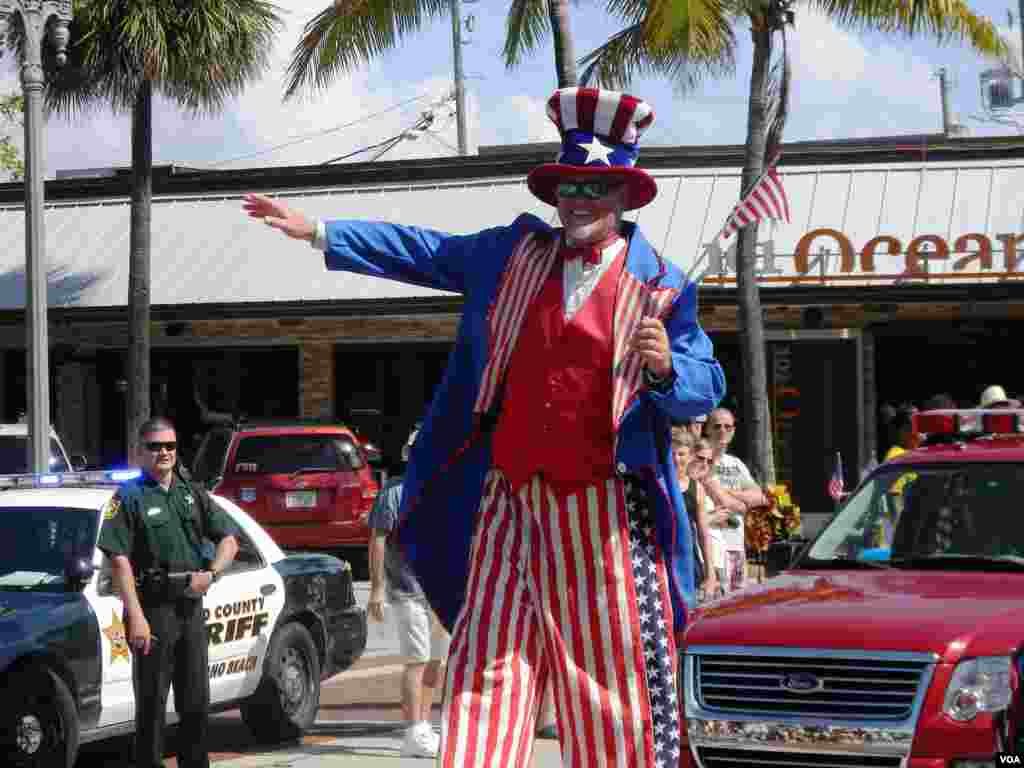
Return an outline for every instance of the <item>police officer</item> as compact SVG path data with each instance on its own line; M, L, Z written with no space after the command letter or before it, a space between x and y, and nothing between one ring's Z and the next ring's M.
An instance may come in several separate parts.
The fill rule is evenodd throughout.
M172 422L158 417L143 424L139 431L142 478L122 486L107 505L98 546L111 558L113 583L123 598L127 640L134 656L134 677L136 701L136 767L157 768L163 765L163 732L169 683L174 683L175 707L180 719L178 765L184 768L208 768L209 760L205 742L209 704L208 645L201 598L233 560L238 548L232 523L202 489L193 487L177 470L177 437ZM204 558L203 539L218 543L211 563Z

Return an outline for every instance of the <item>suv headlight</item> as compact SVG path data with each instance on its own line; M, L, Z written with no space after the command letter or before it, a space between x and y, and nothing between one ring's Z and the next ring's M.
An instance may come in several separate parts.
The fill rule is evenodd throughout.
M1004 656L971 658L959 662L947 687L945 694L943 712L956 721L969 721L981 712L994 712L1002 710L1008 706L1011 696L1011 658Z

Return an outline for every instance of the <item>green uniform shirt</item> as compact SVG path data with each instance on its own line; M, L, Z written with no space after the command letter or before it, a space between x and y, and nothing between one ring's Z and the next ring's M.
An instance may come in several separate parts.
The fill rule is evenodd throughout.
M234 534L234 527L227 514L209 498L199 496L206 492L193 489L189 483L175 473L170 489L166 490L148 476L121 486L104 508L98 547L110 557L121 555L128 557L136 574L151 568L165 569L170 572L197 571L206 567L202 553L201 541L204 536L216 543L226 536ZM204 525L200 518L205 512L207 518Z

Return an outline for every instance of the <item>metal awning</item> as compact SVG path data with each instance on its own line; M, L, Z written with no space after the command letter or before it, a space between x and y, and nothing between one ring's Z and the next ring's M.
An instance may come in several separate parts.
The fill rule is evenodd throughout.
M1005 282L1017 276L1017 263L1008 264L1008 254L1024 255L1024 160L1010 159L964 162L787 166L781 172L791 209L791 223L762 226L759 237L765 287L889 286L922 281L934 284ZM152 304L174 306L356 301L442 297L450 294L363 276L325 271L322 258L306 245L290 241L242 214L240 193L154 197L152 221ZM284 191L280 194L310 216L393 221L463 234L510 222L518 212L529 211L555 224L555 210L532 197L522 177ZM57 202L46 207L46 239L50 306L66 308L117 308L126 305L128 282L129 200L116 199ZM660 169L653 171L660 191L654 203L633 215L654 247L710 286L732 286L729 249L710 246L739 194L740 168ZM0 310L20 310L25 303L24 212L20 205L0 206ZM925 274L907 274L910 251ZM798 249L803 240L806 272L801 272ZM863 254L873 241L873 265Z

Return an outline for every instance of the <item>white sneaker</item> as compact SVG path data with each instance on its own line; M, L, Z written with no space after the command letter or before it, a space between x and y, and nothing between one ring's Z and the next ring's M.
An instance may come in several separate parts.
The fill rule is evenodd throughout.
M436 758L439 750L440 738L428 724L419 724L408 727L401 747L400 756L407 757Z

